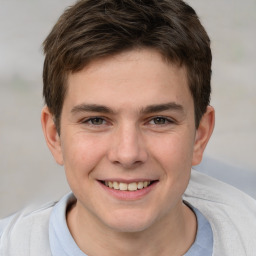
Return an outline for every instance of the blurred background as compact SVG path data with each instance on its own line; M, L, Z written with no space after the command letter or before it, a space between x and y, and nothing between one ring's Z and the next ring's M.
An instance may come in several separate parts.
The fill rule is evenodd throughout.
M56 164L46 146L41 129L40 114L43 105L42 94L42 81L41 77L43 61L41 44L63 10L75 1L69 0L0 0L0 124L0 217L5 216L33 202L42 203L51 200L57 200L69 190L63 169ZM206 151L206 157L203 162L198 168L209 174L228 182L238 187L256 198L256 60L256 0L214 0L188 0L187 2L196 10L212 41L213 60L212 103L216 110L216 124L214 133Z

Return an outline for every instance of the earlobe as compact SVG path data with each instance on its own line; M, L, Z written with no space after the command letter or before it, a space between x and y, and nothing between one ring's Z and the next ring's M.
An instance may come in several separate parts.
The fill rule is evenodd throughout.
M194 147L192 163L192 165L196 165L200 163L202 159L204 151L213 131L215 122L215 112L213 107L209 106L208 106L206 112L201 119L199 126L196 132Z
M42 110L41 117L41 121L42 127L47 145L51 152L55 160L58 164L63 165L63 159L62 154L60 137L56 129L56 125L55 125L53 116L50 112L47 106L45 106Z

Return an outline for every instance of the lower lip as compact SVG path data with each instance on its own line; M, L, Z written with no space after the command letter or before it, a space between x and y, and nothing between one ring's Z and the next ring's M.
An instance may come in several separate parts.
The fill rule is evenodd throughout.
M99 183L104 190L112 196L120 200L127 200L131 201L134 200L138 200L144 197L152 191L155 187L158 182L155 182L151 184L151 185L145 188L139 190L133 191L128 191L116 190L112 188L110 188L99 182Z

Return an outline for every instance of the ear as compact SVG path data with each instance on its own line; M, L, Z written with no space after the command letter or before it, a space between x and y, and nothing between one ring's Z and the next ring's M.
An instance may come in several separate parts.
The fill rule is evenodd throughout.
M202 117L198 128L196 131L195 141L194 146L193 154L192 165L196 165L200 163L202 159L205 148L212 134L214 128L215 120L215 112L213 107L209 106L208 105L206 112Z
M42 110L41 117L41 121L42 127L47 145L51 152L55 160L58 164L63 165L63 159L61 147L61 142L60 137L56 129L56 125L55 124L53 115L52 115L47 106L45 106Z

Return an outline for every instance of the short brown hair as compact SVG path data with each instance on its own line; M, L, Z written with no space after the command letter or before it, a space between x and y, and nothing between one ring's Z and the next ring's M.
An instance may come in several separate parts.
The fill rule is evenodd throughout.
M55 119L57 129L60 133L60 117L67 87L66 82L69 72L77 72L94 59L119 53L126 50L137 48L152 48L160 52L164 58L171 62L186 66L189 86L194 102L196 127L198 127L201 117L205 112L210 100L211 87L210 83L211 77L211 64L212 58L210 46L210 40L197 15L192 8L181 0L80 0L74 5L68 8L59 19L46 39L43 44L45 56L43 75L43 94L45 102Z

